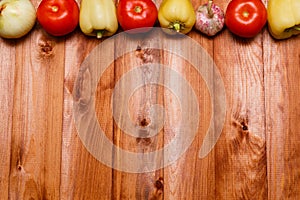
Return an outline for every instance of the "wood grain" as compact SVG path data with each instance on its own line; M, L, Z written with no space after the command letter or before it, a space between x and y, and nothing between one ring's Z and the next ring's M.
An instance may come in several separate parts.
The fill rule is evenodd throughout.
M151 63L161 63L161 51L149 48L152 46L158 47L160 42L159 39L144 40L143 38L133 37L123 37L118 38L115 43L116 56L124 51L118 48L125 44L125 45L134 44L133 50L136 46L136 50L120 58L116 57L115 68L115 83L125 74L136 67L147 66L144 71L140 71L141 78L147 83L149 81L158 82L162 74L162 70L151 70ZM163 175L163 170L157 170L152 172L138 173L140 174L121 172L115 169L113 172L113 199L149 199L154 200L163 199L164 194ZM141 88L137 88L130 100L128 108L123 108L123 113L129 113L133 124L139 127L146 127L151 126L151 119L153 124L153 119L150 112L152 105L158 104L163 105L163 100L162 95L164 90L157 85L147 85L147 84ZM115 145L127 150L140 153L141 152L148 153L156 150L162 147L164 135L163 131L158 132L154 137L145 137L149 132L140 131L138 136L134 138L127 135L122 128L114 124L114 130L115 132L113 140ZM126 82L122 87L126 89L132 83ZM155 1L157 7L160 3L160 0ZM148 162L155 162L153 159ZM146 165L142 168L147 169ZM146 156L144 160L148 160Z
M123 34L123 35L115 40L115 49L116 55L122 54L124 51L117 48L123 44L130 45L133 50L120 58L116 57L115 68L115 77L116 83L123 76L124 76L131 70L136 70L145 85L136 89L129 101L128 107L122 108L122 113L128 113L134 125L141 128L146 127L151 127L154 122L153 116L151 114L151 107L156 104L163 105L163 100L161 96L163 91L158 85L151 85L147 82L158 82L162 75L162 71L160 69L154 70L151 66L152 64L161 62L161 52L157 49L151 49L151 47L158 47L160 42L160 41L152 36L151 39L145 39L137 37L129 37ZM113 187L114 199L163 199L162 188L158 185L163 177L162 170L157 170L149 173L146 164L140 166L142 171L146 171L143 173L127 173L114 170L113 175L114 183ZM115 145L128 150L139 153L143 152L146 153L159 149L163 144L163 132L159 132L155 135L151 137L147 137L148 131L140 129L136 137L128 136L122 128L115 123L114 128L115 133L113 138ZM134 89L135 82L134 77L128 81L132 81L123 83L123 92L134 92L129 89ZM145 155L145 161L155 164L155 160L148 160ZM127 99L122 100L122 95L119 101L127 101ZM130 183L135 182L135 184Z
M0 191L3 199L8 199L9 193L9 180L10 166L11 145L12 125L13 107L14 85L15 67L14 63L15 63L15 42L8 42L4 40L1 40L0 47L3 51L0 56L1 63L0 68L1 73L0 74L0 86L2 94L0 97L1 106L0 104L0 143L1 141L0 150L0 156L1 160L0 167ZM2 62L9 59L11 62Z
M38 30L18 43L16 47L15 74L14 80L15 84L13 100L14 106L13 110L11 144L12 149L11 154L10 180L9 197L13 199L28 199L32 198L37 199L46 199L59 198L60 171L61 153L61 133L63 92L62 87L64 70L64 40L58 40L43 34L41 30L37 27Z
M214 166L207 164L208 160L213 159L213 153L206 159L203 162L199 160L198 155L204 136L209 126L211 115L211 110L209 105L211 105L210 96L205 83L198 71L189 62L190 58L196 56L193 51L191 46L185 45L185 42L175 44L173 41L174 45L169 45L171 50L174 52L180 52L180 49L185 52L192 57L184 57L186 60L178 56L164 52L163 56L164 64L177 72L187 80L198 98L197 100L201 111L200 121L198 125L198 132L193 142L186 152L175 162L169 166L165 167L164 171L165 199L190 199L215 196L213 193L207 194L214 190ZM188 134L180 131L183 122L183 109L190 109L190 107L183 104L183 98L189 99L186 94L184 85L173 85L170 92L165 92L164 96L166 113L165 136L164 141L166 145L174 139L176 134ZM177 78L170 73L165 75L167 80L173 83L181 82ZM202 45L206 45L208 51L212 49L212 43L207 40L199 40ZM194 188L198 186L202 188L204 193L199 193ZM178 149L173 148L171 152L175 155L179 154ZM192 110L190 110L189 120L194 120ZM173 90L178 87L180 92L175 95ZM207 177L207 173L211 173L211 177ZM197 37L196 33L193 37ZM200 52L198 52L200 57Z
M72 94L74 89L74 85L82 62L87 58L87 56L101 41L81 35L73 35L66 43L66 50L67 50L65 71L64 108L65 115L63 125L63 130L62 157L65 161L62 166L61 198L66 199L110 199L111 195L112 171L111 169L103 165L92 156L86 149L78 137L76 128L74 124L73 107L73 98ZM107 131L111 132L111 128L109 126L112 122L108 120L106 121ZM102 103L100 107L95 107L101 111L101 108L106 104ZM101 83L99 87L103 87Z
M266 27L256 38L247 40L232 35L226 28L217 36L210 38L194 30L187 35L196 41L213 59L225 83L227 113L222 135L214 149L203 160L198 157L201 146L212 116L212 94L208 91L206 83L191 64L180 56L161 50L151 50L151 45L166 46L159 36L151 41L127 37L116 39L110 52L102 52L101 55L115 55L114 59L97 84L95 95L95 110L97 118L107 137L115 145L125 150L147 154L162 148L173 140L181 117L180 100L185 93L183 84L167 71L149 67L140 74L144 81L171 80L181 91L177 97L170 88L154 85L148 85L135 90L123 112L128 112L133 123L138 126L151 126L151 105L158 104L165 108L165 126L156 136L148 138L129 136L112 116L111 98L117 83L127 73L140 65L158 63L171 67L187 80L197 96L200 112L199 130L190 147L177 161L161 169L149 172L137 173L123 172L104 165L89 152L80 139L74 122L73 103L74 86L82 63L104 39L100 40L83 35L78 27L73 33L65 37L53 37L47 34L38 23L26 37L15 40L0 39L0 92L0 199L121 199L196 199L300 199L300 144L298 126L300 112L299 107L300 45L300 36L278 41L271 38ZM136 45L136 50L117 58L124 43ZM200 55L192 45L187 51L193 56ZM215 2L225 10L229 0ZM195 9L206 1L191 0ZM127 91L126 86L135 84L135 79L123 85L123 91ZM173 48L180 49L184 46L174 44ZM40 1L32 0L36 8ZM170 152L177 153L179 149L175 148ZM156 5L160 6L161 0L156 0Z
M300 152L299 145L299 133L297 125L299 121L299 96L300 92L299 87L299 82L300 50L294 45L299 42L299 38L293 38L287 41L275 41L268 37L264 44L264 49L266 53L264 55L265 73L266 101L267 152L268 162L268 177L269 199L297 199L300 197L299 190L300 182L299 159ZM283 54L280 52L286 52Z
M261 35L249 40L243 40L234 36L226 30L222 36L214 39L214 58L221 71L222 76L225 84L227 95L227 116L222 135L216 149L216 199L266 199L268 194L267 181L266 139L265 132L264 80L263 73L264 69L262 57L263 53L261 44L263 39Z

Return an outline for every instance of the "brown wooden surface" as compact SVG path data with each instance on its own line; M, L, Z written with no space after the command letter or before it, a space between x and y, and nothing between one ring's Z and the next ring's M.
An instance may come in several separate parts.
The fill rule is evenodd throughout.
M300 199L300 134L298 127L300 116L300 48L300 36L277 42L271 38L266 27L255 39L246 40L235 37L226 28L215 37L209 38L196 31L187 34L199 43L215 61L225 84L227 107L226 120L222 134L217 144L207 157L199 160L198 153L210 122L211 112L211 100L204 81L190 65L177 56L161 51L143 51L143 47L150 44L138 42L142 50L116 59L102 76L97 86L95 108L97 117L107 136L116 145L127 150L139 152L149 152L159 149L172 140L177 122L180 118L177 99L166 88L147 86L137 91L129 103L129 112L133 122L142 126L149 118L149 105L158 103L166 108L166 126L157 136L149 139L135 138L127 135L114 123L110 109L110 98L117 80L134 66L160 61L176 70L190 82L197 96L202 113L200 121L199 132L185 154L177 161L171 165L153 172L145 173L131 173L118 171L106 166L93 157L85 148L78 136L73 117L73 96L74 84L81 64L95 47L103 41L84 36L79 29L66 37L58 38L50 36L37 24L26 37L16 40L1 40L0 71L0 86L1 90L0 103L0 199L154 199ZM163 73L149 70L144 72L145 77L159 78ZM225 10L229 0L215 1ZM124 40L116 41L114 52L119 51ZM192 1L195 8L206 1ZM33 0L36 7L39 1Z

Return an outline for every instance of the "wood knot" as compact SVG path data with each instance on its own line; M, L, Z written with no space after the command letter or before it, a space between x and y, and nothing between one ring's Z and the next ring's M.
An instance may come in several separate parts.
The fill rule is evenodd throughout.
M22 166L20 165L18 165L17 168L18 171L21 171L22 170Z
M136 140L137 143L139 143L144 146L149 146L152 142L151 138L145 138L137 137Z
M38 46L39 46L40 55L44 57L48 57L52 55L53 53L53 45L51 41L47 40L39 40Z
M163 184L163 179L161 176L157 181L156 179L155 186L157 189L158 190L163 190L164 185Z
M248 124L248 120L247 118L243 119L241 118L237 120L233 120L233 123L232 123L234 127L238 128L240 131L241 132L245 134L248 133L249 129Z
M136 49L136 53L140 52L142 49L140 45L138 45Z
M153 55L152 49L142 49L142 47L138 45L135 52L135 56L140 59L143 63L150 63L153 61L153 57L152 53Z
M143 118L140 122L140 126L145 127L149 125L150 123L150 121L144 118L144 120Z
M243 131L248 131L248 126L244 123L246 122L241 122L241 127Z
M151 198L149 199L152 200L157 200L162 199L163 189L164 185L163 184L163 179L161 176L159 179L155 181L154 186L155 187L154 192Z

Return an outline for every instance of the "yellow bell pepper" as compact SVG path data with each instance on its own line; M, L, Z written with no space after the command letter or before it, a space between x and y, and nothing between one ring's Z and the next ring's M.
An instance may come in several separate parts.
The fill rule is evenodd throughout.
M268 3L267 9L268 15L268 23L269 31L272 36L277 39L285 39L298 34L300 33L300 0L269 0Z
M80 6L79 26L83 33L90 36L96 36L97 38L101 38L105 36L110 36L114 34L117 30L118 28L118 24L116 12L116 7L113 1L114 0L82 0Z
M173 30L174 31L167 32L169 33L180 32L184 34L190 32L194 25L196 21L196 17L194 9L192 4L190 0L163 0L159 8L158 17L159 22L161 27Z

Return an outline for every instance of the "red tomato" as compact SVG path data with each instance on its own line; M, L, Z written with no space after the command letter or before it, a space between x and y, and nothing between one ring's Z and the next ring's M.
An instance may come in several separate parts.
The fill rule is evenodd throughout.
M225 16L225 23L228 29L233 33L241 37L247 38L251 38L257 35L263 28L267 21L267 12L266 8L263 3L259 0L233 0L228 4Z
M74 0L42 0L37 9L37 18L42 27L50 34L56 36L62 36L74 31L77 26L79 22L79 7L76 1Z
M120 0L118 5L117 8L117 15L118 21L123 30L129 30L139 28L143 28L145 29L135 30L130 31L134 33L141 32L146 32L150 30L154 25L157 19L158 13L157 7L156 6L153 2L152 0Z

